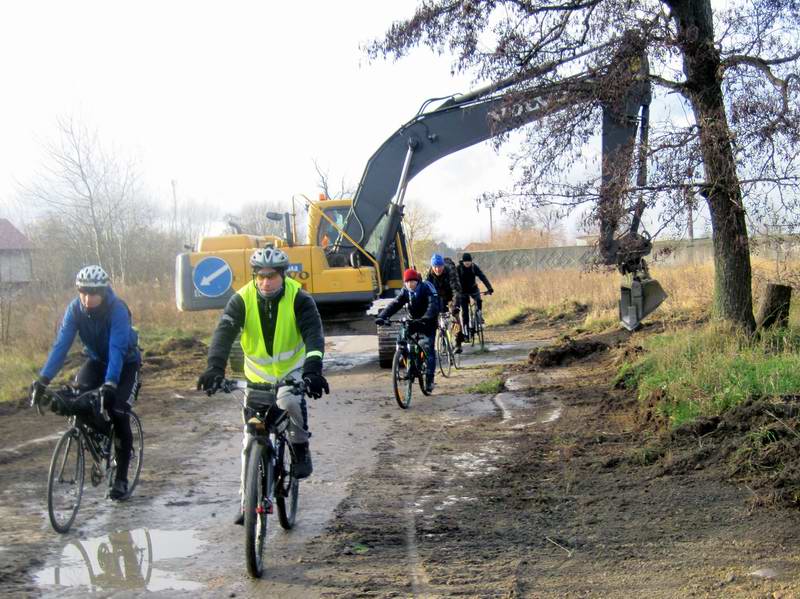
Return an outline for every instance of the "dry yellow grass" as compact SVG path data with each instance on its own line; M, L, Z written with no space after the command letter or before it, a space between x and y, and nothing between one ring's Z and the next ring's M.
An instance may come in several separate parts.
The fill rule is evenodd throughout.
M496 293L485 302L485 312L488 324L501 324L533 312L553 316L561 312L570 312L574 310L574 302L588 307L585 325L594 328L614 325L617 321L617 303L619 299L619 286L622 278L616 271L602 272L585 272L575 269L544 271L518 271L501 278L494 277L493 284ZM714 268L712 263L665 267L651 266L651 275L657 279L669 296L658 309L657 314L664 319L676 319L707 314L712 304L714 288ZM770 279L775 270L775 263L753 258L753 285L754 301L758 302L765 281Z

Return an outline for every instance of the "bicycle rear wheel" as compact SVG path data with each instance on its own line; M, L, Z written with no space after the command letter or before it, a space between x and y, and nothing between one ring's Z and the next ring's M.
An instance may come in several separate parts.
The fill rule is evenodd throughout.
M404 356L400 350L396 350L393 358L392 369L393 392L397 403L401 408L406 409L410 406L414 378L409 367L409 357Z
M71 429L63 434L56 446L53 453L49 470L47 491L49 519L54 530L62 534L66 533L73 523L78 511L81 501L84 483L85 469L83 446L81 433L75 429Z
M441 374L445 377L449 377L452 367L452 354L447 333L439 329L437 337L437 344L436 348L437 356L437 360Z
M248 573L255 578L260 578L263 573L263 554L267 533L267 520L269 505L269 492L273 474L272 467L272 462L262 444L254 442L250 444L245 482L244 525L245 529L245 556Z
M293 460L292 455L285 437L280 437L278 449L278 462L279 466L277 474L276 499L280 526L287 531L293 528L296 518L299 494L299 480L294 477L292 465Z

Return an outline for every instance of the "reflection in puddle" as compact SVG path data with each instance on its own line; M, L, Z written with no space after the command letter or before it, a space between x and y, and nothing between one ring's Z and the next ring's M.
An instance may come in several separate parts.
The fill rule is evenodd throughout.
M189 557L198 551L203 543L197 537L197 531L171 531L152 529L137 529L132 531L118 531L102 537L72 540L64 547L56 565L46 568L35 574L34 579L39 586L88 587L91 591L104 590L138 590L157 591L170 589L181 590L197 590L203 588L203 584L178 578L176 574L156 567L161 561Z

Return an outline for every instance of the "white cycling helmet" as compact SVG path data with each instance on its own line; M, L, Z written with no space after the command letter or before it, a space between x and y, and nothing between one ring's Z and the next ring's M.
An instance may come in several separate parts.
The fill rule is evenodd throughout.
M97 265L91 265L82 268L77 274L75 283L77 288L106 288L110 286L110 280L108 275L103 268Z
M264 268L285 269L289 266L289 257L283 250L269 246L264 248L260 248L254 251L250 258L250 265L254 271Z

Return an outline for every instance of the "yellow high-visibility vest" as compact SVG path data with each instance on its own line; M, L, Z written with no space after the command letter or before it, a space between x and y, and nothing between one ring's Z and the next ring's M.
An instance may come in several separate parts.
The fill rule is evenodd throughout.
M245 321L240 341L244 354L244 372L249 381L257 383L276 383L291 372L303 366L306 356L305 345L295 317L294 302L301 285L287 276L284 280L284 293L278 304L276 325L271 355L266 347L262 328L260 311L258 305L258 291L254 282L249 283L237 291L244 301L246 310Z

